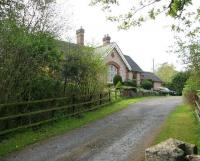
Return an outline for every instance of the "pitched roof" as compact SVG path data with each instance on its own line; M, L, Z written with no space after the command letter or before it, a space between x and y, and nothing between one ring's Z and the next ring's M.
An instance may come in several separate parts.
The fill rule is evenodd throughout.
M106 56L114 49L118 52L123 61L128 69L128 70L132 70L131 66L130 65L127 61L118 45L114 42L112 42L112 43L98 47L95 49L95 52L101 54L105 57Z
M68 52L69 49L75 50L76 49L94 49L92 47L79 45L74 43L64 41L58 40L56 40L58 46L60 50L62 50L64 52Z
M119 47L115 42L111 42L110 44L105 45L95 48L94 51L95 53L100 54L104 57L106 56L115 49L119 54L119 55L125 64L129 71L143 72L143 70L138 66L136 62L132 60L132 58L126 55L124 55ZM76 52L81 48L89 48L93 49L90 47L82 46L72 43L64 41L57 40L59 48L65 53L72 52Z
M144 79L148 79L153 81L156 82L163 82L160 78L153 73L149 72L143 72L142 74L144 78Z
M131 67L131 71L142 72L144 71L138 66L138 65L130 56L126 55L124 55L125 58Z

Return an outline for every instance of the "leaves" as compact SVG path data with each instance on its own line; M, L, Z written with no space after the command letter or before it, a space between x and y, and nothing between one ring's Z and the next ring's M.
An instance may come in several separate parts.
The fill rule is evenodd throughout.
M171 82L171 81L173 77L177 72L175 69L175 68L172 64L164 63L162 64L158 67L156 71L156 75L157 75L165 82Z
M96 92L101 91L104 89L106 78L105 74L107 73L106 68L106 66L101 58L99 54L94 54L94 48L80 47L73 48L69 46L68 52L65 55L65 57L63 65L63 69L62 73L65 80L65 88L64 90L67 95L67 93L71 94L76 92L77 93L84 95L92 94Z
M125 1L105 0L91 0L91 4L94 5L100 5L104 11L110 13L110 17L109 15L107 19L118 23L118 28L123 29L128 29L133 26L139 26L144 22L149 19L156 19L156 17L163 13L164 13L168 16L175 18L181 19L182 17L182 13L185 9L187 7L193 4L191 0L172 0L168 1L154 0L147 0L149 1L141 0L135 1L130 4L131 7L126 9L123 13L119 13L119 15L112 15L112 10L115 10L117 5L119 8L121 4L126 3ZM115 7L114 9L112 9L112 6L116 6Z
M61 55L56 47L56 43L53 37L49 33L39 32L30 33L26 28L20 27L11 21L7 20L0 24L0 31L1 35L0 40L1 44L0 49L0 95L0 103L5 102L9 102L27 100L43 98L51 95L55 91L51 91L51 94L47 92L46 95L35 95L34 86L38 79L44 77L51 79L57 77L59 72L60 67L59 63L61 58Z

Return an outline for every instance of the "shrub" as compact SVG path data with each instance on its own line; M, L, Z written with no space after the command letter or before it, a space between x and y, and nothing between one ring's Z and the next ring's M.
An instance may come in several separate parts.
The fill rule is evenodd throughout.
M122 87L122 83L120 81L116 84L115 88L117 89L120 89Z
M136 80L127 80L125 81L124 82L125 87L126 86L137 87L137 83Z
M120 82L122 83L122 77L119 75L115 75L113 79L113 83L115 87L119 81Z
M189 77L189 73L187 72L180 72L175 75L174 76L172 79L172 80L169 86L168 85L169 89L176 91L176 92L178 95L182 95L182 93L184 86L185 85L187 80Z
M147 90L151 90L149 89L153 88L153 84L152 81L148 80L143 80L141 84L142 88L146 89Z
M197 91L198 90L200 89L200 81L198 75L197 73L197 75L193 73L187 81L184 89L183 90L183 94L186 101L187 102L191 104L194 104L195 102Z

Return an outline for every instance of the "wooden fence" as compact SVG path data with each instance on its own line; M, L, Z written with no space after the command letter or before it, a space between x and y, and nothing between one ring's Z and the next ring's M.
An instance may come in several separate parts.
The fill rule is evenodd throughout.
M8 104L0 104L0 136L22 129L34 127L47 123L63 118L71 117L89 111L94 110L102 106L110 103L115 100L119 98L118 93L114 91L115 92L108 92L92 95L76 96L74 95L70 97L57 98L42 100L28 102L24 102Z
M195 102L196 104L196 111L199 119L200 121L200 90L198 90L197 93L197 98Z

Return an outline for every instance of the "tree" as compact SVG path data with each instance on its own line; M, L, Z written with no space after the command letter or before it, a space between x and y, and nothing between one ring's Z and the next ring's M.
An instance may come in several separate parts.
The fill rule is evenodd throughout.
M91 0L91 5L101 5L103 10L108 12L110 14L108 17L109 20L119 23L119 27L124 29L128 29L132 26L140 25L146 20L150 19L154 19L159 15L163 13L174 18L182 19L184 16L182 11L186 12L185 9L189 8L190 5L192 5L192 0L171 0L167 1L157 0L149 0L147 1L143 0L139 0L136 2L133 1L128 7L126 11L116 16L117 15L111 14L112 12L110 11L114 11L118 8L116 7L124 4L122 3L128 1L112 0Z
M172 51L170 52L176 53L182 58L183 62L188 65L191 69L198 70L200 69L200 38L199 40L200 32L200 28L198 23L196 23L200 21L200 8L196 8L196 9L197 10L192 13L184 14L185 18L183 19L173 26L173 30L176 31L175 34L175 38L176 42L174 46L173 44Z
M182 95L182 92L187 80L188 80L189 76L189 72L178 72L178 73L174 75L170 84L170 87L168 87L172 90L177 91L175 92L179 95Z
M2 0L0 3L0 21L5 21L3 20L15 22L18 26L26 27L26 29L30 32L38 32L36 31L43 32L48 32L57 36L59 36L64 28L67 28L65 23L67 19L62 17L55 8L55 4L54 0L6 0Z
M150 80L143 80L141 83L141 87L147 90L149 90L153 88L153 82Z
M200 72L200 30L198 22L200 21L200 9L198 6L194 12L195 13L185 14L185 19L181 19L183 20L179 22L179 24L174 26L174 31L176 31L175 39L176 41L175 45L172 48L172 52L177 53L183 61L188 67L190 71L190 76L187 82L183 91L184 95L186 99L189 103L194 103L195 94L197 93L196 91L200 89L200 76L199 78Z
M171 81L173 77L177 72L175 69L174 65L166 63L164 63L162 64L158 67L156 71L156 76L157 74L159 78L160 77L164 82L171 82Z
M116 86L118 82L122 83L122 77L119 75L115 75L113 79L113 83L115 87Z
M97 93L102 91L103 90L106 83L106 76L105 76L107 72L106 70L106 66L102 59L101 59L100 55L94 53L94 49L93 48L83 47L79 46L79 47L69 49L65 56L63 65L63 69L62 73L64 78L65 85L64 86L64 91L65 95L68 94L76 94L89 95Z
M45 78L43 77L52 79L58 76L60 68L59 63L61 59L61 55L57 48L56 43L53 36L48 33L42 32L37 32L31 33L24 27L19 27L16 23L8 21L4 21L4 23L0 25L0 35L1 33L0 42L1 43L0 50L0 102L10 102L28 100L45 98L53 94L50 94L46 93L46 96L39 95L38 94L36 98L34 94L36 89L34 84L41 81L38 80ZM59 92L54 92L55 94Z
M38 99L60 96L60 88L61 84L60 69L61 54L57 47L57 43L55 40L55 33L51 31L54 27L50 25L51 16L50 15L50 10L52 3L45 4L42 0L37 1L33 0L4 0L0 2L0 65L0 103L5 103Z

